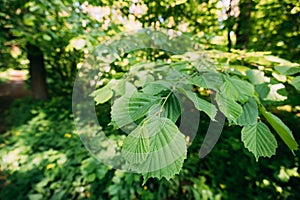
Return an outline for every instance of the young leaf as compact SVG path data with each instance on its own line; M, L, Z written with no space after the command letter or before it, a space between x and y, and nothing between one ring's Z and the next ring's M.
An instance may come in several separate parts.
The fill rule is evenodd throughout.
M293 150L298 150L298 145L294 138L290 129L276 116L271 113L266 111L264 108L260 108L260 110L262 114L274 129L282 139L285 143L290 149L293 153Z
M252 125L256 123L257 123L258 113L258 108L257 104L253 98L249 98L248 102L246 102L243 106L243 112L239 118L237 120L237 124L240 125L244 126L247 125Z
M112 92L111 88L108 85L104 86L104 87L94 91L90 96L93 96L96 102L96 104L100 104L104 103L109 100L112 96L113 94L113 90Z
M162 118L154 116L150 118L142 123L141 128L146 129L145 136L149 138L150 146L150 150L148 155L145 161L140 163L134 162L138 159L127 160L133 171L135 171L143 174L144 178L144 182L151 177L155 177L160 179L164 177L168 179L172 178L174 175L179 173L182 167L183 162L186 157L187 149L184 136L179 130L175 124L171 120L166 118ZM133 145L128 143L127 143L127 145ZM129 148L124 146L123 146L123 148Z
M256 159L257 162L260 156L261 157L270 157L273 155L275 155L277 146L277 142L274 136L266 125L262 122L258 122L257 124L253 125L249 125L245 126L242 130L242 138L241 138L245 146L249 151L253 153Z
M236 123L237 118L241 115L243 111L242 107L238 103L231 99L226 98L222 95L218 93L216 95L216 101L220 110L228 119L229 120L235 123Z
M214 120L215 116L216 116L217 110L214 105L210 103L205 100L204 100L197 96L197 94L193 92L189 91L185 91L185 95L193 102L196 108L200 111L202 111L206 113L210 118L210 119Z

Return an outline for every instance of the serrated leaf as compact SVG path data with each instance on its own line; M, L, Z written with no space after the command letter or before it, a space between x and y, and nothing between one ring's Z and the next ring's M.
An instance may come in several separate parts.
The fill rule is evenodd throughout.
M237 120L237 124L240 125L244 126L247 125L252 125L257 123L258 113L258 108L257 104L253 98L249 98L248 102L246 102L243 106L243 112L239 118Z
M205 113L209 116L211 120L215 120L214 119L216 115L217 111L216 107L212 104L204 100L197 96L197 94L193 92L189 91L185 91L185 95L193 102L195 106L199 111L203 111Z
M290 149L293 153L293 150L298 150L298 145L294 138L290 129L276 116L269 112L268 112L264 109L260 109L261 112L266 119L273 128L285 143Z
M275 69L277 71L281 74L284 75L293 75L297 73L300 73L300 67L298 66L276 66Z
M127 161L132 164L140 163L145 161L149 153L150 147L149 138L145 137L147 130L145 127L138 127L128 135L125 139L123 145L122 151L122 155L125 159Z
M257 162L260 156L261 157L270 157L273 155L275 155L277 146L277 142L274 136L266 125L262 122L258 122L257 124L253 125L249 125L244 127L241 132L242 132L242 140L245 146L249 151L253 153L256 159Z
M209 88L208 87L206 83L204 78L202 77L204 76L202 76L197 75L189 78L188 77L188 81L189 83L199 87L205 88Z
M117 125L120 128L126 125L130 124L146 115L149 110L152 106L158 102L159 98L155 96L142 93L138 92L136 92L131 96L124 96L116 100L113 105L111 113L112 119Z
M254 88L251 84L247 82L236 78L227 77L226 76L225 81L221 88L222 93L227 97L225 98L229 98L235 101L239 101L243 103L247 101L249 96L254 96Z
M110 98L111 100L111 98L113 94L113 90L112 92L111 88L108 85L104 86L104 87L94 91L90 96L93 96L95 101L96 101L96 104L101 104L107 102Z
M295 77L293 80L292 80L290 84L294 86L299 92L300 90L300 76Z
M247 69L246 74L248 78L251 82L251 83L255 85L264 83L265 81L264 72L263 72L259 70L248 70Z
M216 95L216 101L220 110L227 118L235 123L236 123L237 118L242 114L243 110L240 104L231 99L229 99L218 93Z
M175 124L171 120L166 118L162 118L154 116L150 118L142 123L141 128L146 129L148 133L144 136L149 138L150 146L150 150L148 155L145 161L141 163L133 163L137 160L127 160L132 170L143 174L145 183L148 178L152 177L160 179L164 177L168 179L172 178L174 175L179 173L182 167L183 162L186 157L187 149L184 136L179 130ZM123 148L128 148L124 146Z

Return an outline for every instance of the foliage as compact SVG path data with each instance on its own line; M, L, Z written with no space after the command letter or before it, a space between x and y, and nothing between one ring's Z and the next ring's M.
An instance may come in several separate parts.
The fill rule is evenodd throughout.
M203 56L203 52L188 52L182 55L173 55L173 63L160 61L156 63L136 64L126 75L124 79L112 80L105 86L92 93L97 103L104 103L114 96L116 98L111 107L111 119L116 128L123 128L134 123L138 125L134 128L128 128L130 133L123 142L123 156L132 170L143 174L145 181L150 177L165 178L169 179L180 171L186 152L186 145L183 133L178 130L175 123L182 113L181 105L184 101L178 97L183 96L192 101L196 109L205 113L214 121L218 109L227 119L229 125L237 125L242 126L242 140L246 148L254 154L258 162L258 157L270 157L275 154L277 143L266 123L279 135L292 152L298 149L298 145L289 129L278 117L267 111L264 105L264 101L275 102L287 100L287 96L278 92L286 87L281 83L288 82L293 85L293 77L286 76L286 71L294 68L295 73L300 69L299 65L267 54L251 53L236 51L235 54L215 52L213 58L217 64L210 63ZM213 104L205 100L210 92L214 93ZM237 66L240 58L239 54L244 54L244 63ZM227 67L221 66L226 55ZM265 73L265 69L271 72L271 76ZM269 66L275 66L277 73ZM256 67L256 63L260 63L260 67ZM203 91L199 97L199 89ZM283 63L287 69L282 69ZM132 87L123 87L124 84Z
M62 101L61 97L48 102L37 102L27 99L22 99L15 102L8 113L7 117L19 115L20 117L24 113L33 113L29 116L23 118L22 123L11 124L11 128L5 135L1 135L1 177L6 177L6 180L1 179L0 199L7 199L126 199L242 199L248 199L254 197L258 199L295 199L299 194L299 171L297 171L298 159L291 156L282 142L278 140L279 150L273 159L260 159L260 163L256 163L254 157L243 147L243 143L238 138L240 134L240 129L232 128L225 128L219 142L206 159L199 159L198 152L202 142L209 117L201 118L200 126L201 130L188 150L187 158L179 175L169 181L150 179L143 187L140 175L128 173L113 169L100 163L89 155L74 130L70 116L69 101L65 100L65 106L56 103Z

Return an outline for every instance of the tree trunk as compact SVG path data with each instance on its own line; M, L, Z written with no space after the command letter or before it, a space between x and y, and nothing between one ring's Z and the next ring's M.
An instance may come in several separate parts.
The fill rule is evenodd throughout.
M246 49L248 45L250 33L251 33L251 10L253 9L254 3L253 4L252 0L240 0L239 7L240 13L237 20L236 39L236 48L242 49Z
M49 98L46 81L46 75L44 59L43 54L40 48L39 47L28 43L26 47L27 49L27 56L30 63L29 64L30 69L31 85L33 96L35 99L46 100Z

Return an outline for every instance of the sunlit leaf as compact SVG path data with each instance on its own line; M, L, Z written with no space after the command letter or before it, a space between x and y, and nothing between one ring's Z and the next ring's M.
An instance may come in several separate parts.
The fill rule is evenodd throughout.
M101 104L106 102L112 97L113 93L113 92L107 84L105 87L104 85L104 87L94 91L90 96L93 96L95 101L96 101L96 104Z
M281 83L277 83L279 84L269 84L269 86L270 90L268 94L265 98L264 100L275 101L283 101L287 99L287 96L284 96L278 93L279 90L285 89L285 86Z

